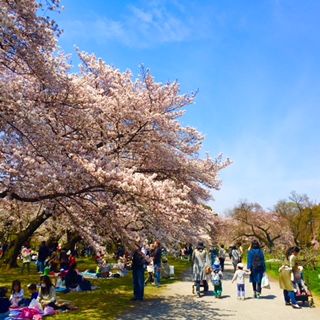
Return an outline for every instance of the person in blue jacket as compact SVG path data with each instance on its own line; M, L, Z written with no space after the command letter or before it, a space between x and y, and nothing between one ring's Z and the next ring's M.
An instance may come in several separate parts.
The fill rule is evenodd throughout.
M255 298L260 298L261 292L261 283L264 272L265 274L266 268L264 254L260 247L260 245L258 241L253 239L250 250L248 251L247 264L247 269L250 270L250 281L252 284Z

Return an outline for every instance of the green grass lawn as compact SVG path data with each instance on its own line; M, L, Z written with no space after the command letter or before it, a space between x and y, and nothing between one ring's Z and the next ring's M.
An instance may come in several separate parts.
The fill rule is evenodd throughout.
M62 319L66 320L79 319L106 319L104 320L114 319L120 314L134 307L135 303L129 300L133 297L132 280L131 272L127 277L115 279L110 279L90 280L93 285L99 286L100 289L87 292L74 292L66 294L58 294L58 300L64 300L70 302L79 309L73 312L56 315L53 319ZM30 276L26 274L21 275L20 269L7 270L2 266L0 270L0 286L5 286L10 289L12 281L16 279L20 280L26 293L28 292L26 287L30 282L39 283L39 274L37 274L35 266L33 264ZM151 285L146 286L145 291L145 299L154 299L160 295L168 284L180 279L185 271L190 267L190 262L180 260L169 257L169 264L175 266L175 279L162 279L162 288L157 288ZM85 259L78 260L78 268L81 272L87 269L95 269L96 264L93 260Z

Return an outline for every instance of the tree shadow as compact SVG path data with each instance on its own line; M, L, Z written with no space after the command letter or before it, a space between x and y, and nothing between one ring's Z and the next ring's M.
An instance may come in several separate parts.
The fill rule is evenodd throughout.
M232 280L233 276L233 273L229 271L225 271L223 274L223 280L226 280L224 281L228 280Z
M163 320L174 320L178 319L185 320L199 320L205 319L220 320L235 316L235 311L223 309L214 308L210 302L201 299L195 299L192 297L180 296L168 297L164 299L147 300L136 305L136 308L127 313L124 314L117 319L120 320L127 320L131 319L152 320L156 319Z

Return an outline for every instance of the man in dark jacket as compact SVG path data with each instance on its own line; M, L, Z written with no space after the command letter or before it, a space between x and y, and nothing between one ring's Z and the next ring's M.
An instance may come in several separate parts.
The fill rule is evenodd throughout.
M133 253L132 259L132 263L133 283L134 296L133 300L137 300L142 301L144 297L144 279L145 265L149 263L148 262L147 258L141 251L141 247L137 244L136 243L136 247Z
M42 241L41 245L40 245L38 253L38 257L37 264L39 272L43 273L45 264L45 260L50 256L50 254L48 246L47 246L45 241Z
M159 240L156 240L154 244L155 248L153 256L154 269L155 275L155 283L158 288L160 286L161 270L161 261L162 251L161 244Z

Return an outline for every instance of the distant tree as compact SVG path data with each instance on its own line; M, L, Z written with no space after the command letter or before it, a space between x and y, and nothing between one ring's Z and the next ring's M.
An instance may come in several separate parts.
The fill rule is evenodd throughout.
M231 211L231 218L234 220L235 236L234 240L243 239L250 239L254 238L258 239L260 243L267 247L272 252L277 243L285 242L286 243L290 242L291 238L291 234L287 224L287 221L281 217L278 213L265 211L258 203L252 203L242 202Z
M286 219L288 223L294 238L294 243L299 246L310 246L312 242L319 241L320 220L320 216L319 205L313 204L310 200L307 195L300 195L295 192L292 192L288 200L282 200L277 203L275 207L275 211L285 219Z

